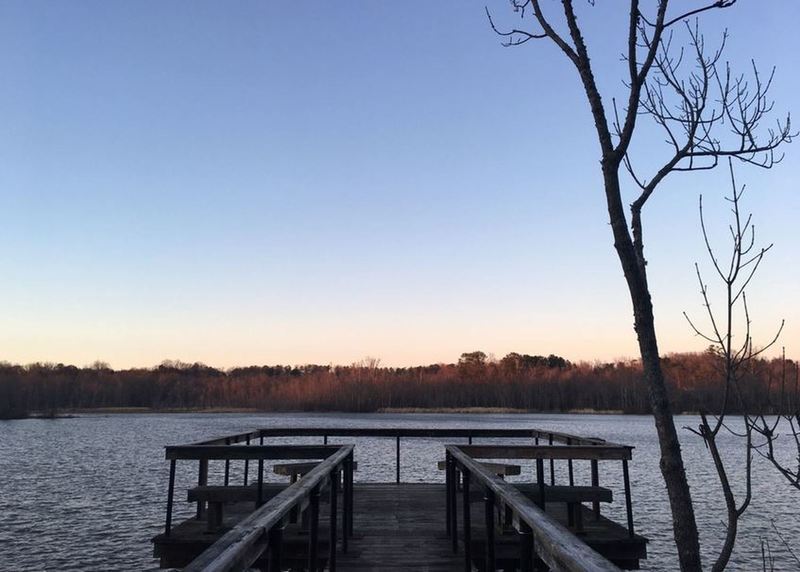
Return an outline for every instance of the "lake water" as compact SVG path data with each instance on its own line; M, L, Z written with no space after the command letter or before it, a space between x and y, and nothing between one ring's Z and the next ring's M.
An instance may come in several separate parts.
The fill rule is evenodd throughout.
M652 420L645 416L579 415L353 414L123 414L115 415L86 415L71 419L0 421L0 570L155 570L150 538L162 530L169 469L163 455L163 445L184 443L261 427L298 426L535 428L598 437L635 447L631 471L636 531L650 539L648 560L643 562L643 570L671 571L677 568L666 494L658 467L658 448ZM730 570L760 571L762 544L767 542L775 561L775 570L799 570L788 546L800 556L800 493L789 487L763 459L755 458L753 503L744 516ZM699 438L686 430L680 431L706 559L716 552L723 538L724 505L711 463ZM389 481L394 479L394 440L385 439L356 440L357 480ZM403 445L403 480L443 480L434 462L443 457L440 441L414 439ZM625 522L620 463L601 463L601 484L614 488L615 502L606 512L621 523ZM177 519L192 513L193 508L183 501L182 491L196 476L196 464L179 465L176 497ZM742 483L743 460L733 437L724 436L721 444L736 482ZM588 481L588 463L576 463L576 482ZM694 417L678 417L677 426L698 425ZM787 457L792 457L787 438L781 444Z

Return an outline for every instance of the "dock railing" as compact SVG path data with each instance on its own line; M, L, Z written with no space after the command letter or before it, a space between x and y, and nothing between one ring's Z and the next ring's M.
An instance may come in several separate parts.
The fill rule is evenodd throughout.
M503 510L519 532L523 549L523 570L530 570L537 556L552 569L574 572L618 570L543 511L547 482L556 485L555 462L564 463L569 485L574 486L573 462L589 460L592 487L599 487L599 461L622 461L629 536L634 537L631 494L628 468L632 447L558 432L534 429L450 428L284 427L259 429L184 445L166 447L166 458L171 462L164 537L170 535L177 460L198 461L197 486L207 485L210 461L224 461L224 487L232 482L231 462L244 461L243 482L248 485L251 461L259 463L255 475L259 508L221 538L190 565L189 570L244 570L270 547L269 558L280 558L280 536L283 518L291 512L311 507L310 512L318 511L319 494L326 485L331 490L332 516L335 520L336 489L343 487L343 551L347 551L347 538L352 534L353 520L354 445L328 445L329 438L392 438L395 442L395 482L401 483L401 441L420 439L465 439L465 444L444 444L446 453L445 468L447 487L447 529L453 540L453 550L457 550L458 541L456 531L457 477L460 473L467 500L471 480L486 493L486 515L497 506ZM324 460L302 478L262 505L265 461L278 460L319 459ZM535 459L539 507L513 485L494 474L475 459ZM264 444L266 440L286 437L321 437L322 445ZM518 439L531 444L475 444L474 439ZM465 563L470 557L469 526L465 526ZM333 538L329 560L334 571L336 543ZM316 552L316 536L309 548L309 563ZM592 501L593 512L600 519L600 502ZM468 500L461 515L470 521ZM487 549L487 560L494 558L492 549ZM493 539L493 531L487 530L487 542ZM198 518L204 504L198 501ZM332 522L332 536L336 534L336 523ZM545 470L545 462L549 463L549 476ZM340 481L340 473L344 474L343 485Z
M593 437L581 437L560 432L535 429L455 428L374 428L335 427L317 428L301 427L299 428L265 428L201 441L193 444L200 446L238 444L243 443L248 445L257 441L263 445L266 438L289 437L321 437L326 446L330 437L356 437L395 438L395 482L401 483L401 440L420 438L464 438L470 446L476 438L501 438L530 439L536 445L544 443L550 445L560 444L574 446L597 446L631 448ZM550 481L555 479L554 459L549 460ZM599 478L596 464L592 464L592 479ZM230 462L226 462L225 473L227 478ZM568 461L569 472L572 476L572 462ZM245 480L247 479L248 465L245 461Z
M627 463L630 458L630 449L626 453L618 447L565 447L539 446L517 447L470 446L446 445L446 489L447 531L451 538L454 552L458 550L457 524L459 481L463 500L461 513L462 519L465 570L472 570L470 490L472 486L483 489L486 542L485 556L487 570L495 570L495 510L500 509L506 522L513 525L520 537L520 563L522 572L532 572L537 559L543 561L550 570L562 572L619 572L619 568L591 548L544 511L545 491L543 460L556 458L591 459L620 459ZM536 459L540 507L514 486L493 473L477 459L481 458ZM632 534L632 519L628 502L630 533ZM630 498L626 472L626 495Z
M191 571L224 572L246 570L267 551L270 570L281 570L281 547L284 522L292 511L308 507L309 523L308 570L317 570L320 495L326 488L330 492L328 569L332 572L336 570L336 555L339 535L338 512L338 489L344 473L341 532L343 553L348 551L348 540L353 530L352 506L353 492L353 445L323 447L285 446L253 446L249 447L192 445L172 448L167 455L172 461L170 483L174 485L174 464L177 459L256 459L261 463L266 459L297 459L319 458L321 454L325 458L301 479L290 485L250 514L203 552L183 570Z

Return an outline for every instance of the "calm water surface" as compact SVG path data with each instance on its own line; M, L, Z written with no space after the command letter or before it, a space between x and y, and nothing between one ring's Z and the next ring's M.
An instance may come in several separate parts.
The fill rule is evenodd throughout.
M0 570L157 570L149 539L162 530L169 468L161 447L258 428L274 426L435 427L540 428L598 437L636 447L631 470L636 530L650 539L649 559L642 564L645 570L676 570L668 503L658 467L658 449L652 419L642 416L566 415L350 414L138 414L130 415L87 415L71 419L0 422ZM755 460L753 501L744 518L730 570L760 570L762 543L768 543L775 560L775 570L799 570L786 545L800 555L800 493L786 485L760 458ZM681 435L705 553L709 559L723 541L723 499L704 448L695 436L683 429ZM385 439L356 440L357 481L389 481L394 479L394 440ZM443 480L435 462L443 457L441 441L416 439L403 446L403 480ZM614 489L615 503L605 511L622 524L625 518L620 463L601 463L601 483ZM722 440L734 475L743 474L743 463L732 437ZM196 466L187 464L178 467L178 492L196 477ZM193 512L180 493L176 495L178 519ZM576 480L588 482L588 462L576 464ZM678 417L677 426L697 425L696 418ZM518 478L531 478L531 468ZM786 438L784 454L791 456Z

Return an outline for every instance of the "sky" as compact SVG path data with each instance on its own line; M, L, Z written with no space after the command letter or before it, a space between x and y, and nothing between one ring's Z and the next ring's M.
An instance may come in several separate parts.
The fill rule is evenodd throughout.
M225 367L249 364L351 363L369 356L395 366L455 361L462 352L557 354L576 361L635 358L637 352L630 301L613 245L599 171L599 149L587 105L574 69L554 45L541 41L507 49L489 27L482 3L471 1L348 2L1 0L0 13L0 359L18 363L45 361L84 365L100 359L115 367L152 366L168 358ZM722 302L703 245L696 204L702 192L713 242L723 252L729 212L723 196L731 190L724 168L711 172L673 175L655 194L645 209L645 242L661 352L702 351L707 345L687 325L683 311L705 323L694 263L704 269L717 310ZM765 343L785 318L781 344L790 356L800 356L800 234L800 147L795 142L774 170L737 166L737 179L748 187L743 207L753 214L760 245L774 244L748 292L755 344ZM800 114L800 80L795 36L800 4L791 0L741 1L734 8L709 13L701 20L709 45L715 45L726 27L730 33L726 53L735 70L747 71L752 58L762 70L778 67L772 89L776 118L790 110ZM624 2L600 2L578 6L605 104L624 93ZM655 166L668 155L662 135L643 119L632 150L639 165ZM499 25L520 25L504 0L487 1ZM626 203L635 197L628 182Z

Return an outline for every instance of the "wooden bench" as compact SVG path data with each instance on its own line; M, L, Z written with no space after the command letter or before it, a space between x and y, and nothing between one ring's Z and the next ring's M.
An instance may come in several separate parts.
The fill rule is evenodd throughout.
M496 475L502 478L506 476L513 476L521 474L521 465L486 462L481 462L481 464ZM440 461L436 464L439 470L446 470L446 461Z
M583 532L583 514L581 508L583 502L604 502L609 503L613 501L613 494L610 489L598 486L578 486L544 485L544 502L559 502L566 503L568 514L568 524L574 528L577 533ZM523 494L535 503L540 504L540 488L537 483L515 484Z
M314 461L310 462L281 463L273 465L273 472L278 475L289 476L291 484L295 482L301 477L308 473L319 464L319 461ZM353 462L353 470L357 471L357 462Z
M207 508L205 512L208 532L216 532L222 527L224 503L245 502L258 502L258 484L243 486L210 486L206 485L193 487L187 491L187 501L192 502L207 503ZM262 501L268 500L286 488L285 484L266 484L262 485Z

